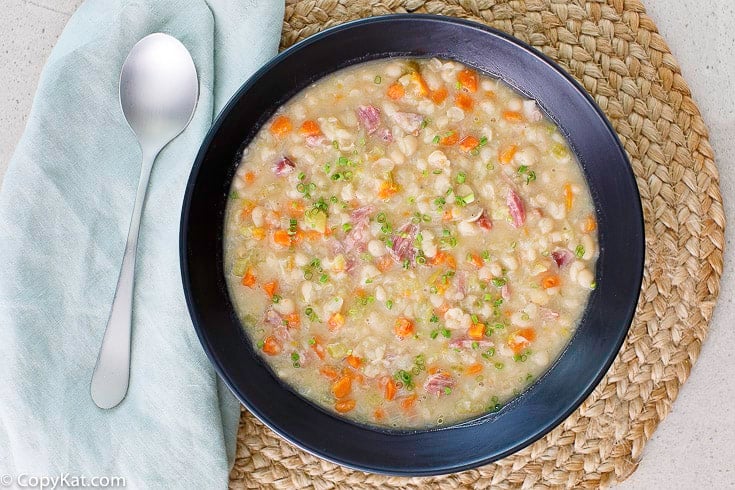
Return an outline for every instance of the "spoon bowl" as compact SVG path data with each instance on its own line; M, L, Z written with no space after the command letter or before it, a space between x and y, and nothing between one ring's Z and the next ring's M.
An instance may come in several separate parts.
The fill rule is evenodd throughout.
M130 365L130 346L135 260L140 221L149 179L154 160L161 149L184 130L193 116L198 98L198 79L194 63L186 47L176 39L166 34L156 33L143 38L134 46L124 62L121 73L119 95L122 110L129 125L136 136L142 151L141 171L121 269L107 325L91 382L91 397L100 408L107 409L117 406L124 398L128 389Z

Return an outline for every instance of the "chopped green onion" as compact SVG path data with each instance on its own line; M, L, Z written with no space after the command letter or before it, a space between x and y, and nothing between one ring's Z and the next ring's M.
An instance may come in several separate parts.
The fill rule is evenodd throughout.
M507 282L505 278L493 278L492 281L492 283L494 286L499 288L505 285Z
M304 172L300 172L298 175L298 180L301 181L305 179L305 177L306 177Z
M477 349L479 346L479 342L475 341L473 341L471 345L472 349Z
M466 179L466 173L464 172L459 172L456 177L456 179L457 183L461 184L465 183Z
M438 144L439 143L441 139L439 135L436 135L432 140L432 141L434 144Z
M441 331L441 334L446 338L450 338L451 336L451 331L445 328L444 327Z
M274 294L272 297L273 304L274 303L279 303L281 299L281 296Z
M313 337L308 340L309 345L315 345L316 343L316 339Z
M386 308L389 310L391 310L394 304L393 300L390 300L390 299L386 301Z
M495 349L493 346L486 351L483 354L482 352L482 357L486 359L490 359L489 358L494 356L495 354Z
M450 387L445 387L444 390L444 394L446 395L450 395L452 391Z
M484 146L488 143L488 139L486 136L482 136L479 141L479 145L477 145L481 147Z
M521 174L526 173L528 170L528 166L524 165L522 165L518 167L518 173Z
M439 334L439 331L437 330L433 330L430 334L430 338L432 339L436 339Z
M233 191L230 192L229 197L231 199L238 199L239 197L238 192L233 190Z
M339 144L337 140L333 140L332 142L332 146L336 149L339 149Z
M382 212L378 214L376 218L377 222L382 223L383 223L386 221L386 217L385 213Z
M498 362L494 365L496 369L501 370L505 367L503 362Z
M342 226L343 231L346 233L350 231L351 231L352 227L351 223L344 223Z
M526 181L527 184L531 184L529 183L532 182L536 180L536 175L534 171L530 171L528 174Z
M321 283L326 283L328 279L328 275L325 273L324 273L320 276L319 281Z
M585 254L585 250L584 246L580 244L575 249L575 253L576 257L581 259Z
M382 80L382 77L380 75L376 75L374 79L374 83L376 84L380 84Z

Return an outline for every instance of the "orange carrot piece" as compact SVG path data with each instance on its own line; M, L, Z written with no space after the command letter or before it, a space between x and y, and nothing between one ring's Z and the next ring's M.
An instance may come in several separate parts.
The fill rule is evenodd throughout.
M412 72L412 78L417 85L419 95L423 96L427 96L430 91L424 79L419 72Z
M516 111L504 111L502 114L503 119L510 122L521 122L524 120L523 116L520 112Z
M291 121L286 115L280 115L275 118L271 124L270 129L271 133L276 136L280 137L285 135L292 130L292 125Z
M384 398L389 401L394 399L397 392L397 387L395 381L392 379L388 378L385 387L384 394Z
M545 289L549 289L560 285L560 279L558 275L554 274L547 274L542 277L541 282L541 286Z
M584 231L587 232L591 232L596 230L597 228L597 224L595 218L591 215L585 219L584 226Z
M345 323L345 319L344 315L339 312L335 312L337 313L332 314L328 320L327 324L330 331L336 331L340 329Z
M384 410L378 406L373 413L373 418L374 416L375 420L380 420L384 419L386 415Z
M300 126L300 132L307 136L317 136L321 134L321 130L318 123L313 120L307 120Z
M460 71L457 78L461 85L469 91L473 93L477 91L478 83L478 78L477 73L472 70L466 69Z
M499 151L498 159L501 164L506 164L510 163L519 148L515 145L511 145Z
M248 269L241 279L241 284L244 286L252 288L256 283L256 278L252 273L250 269Z
M448 95L448 90L444 87L442 87L437 90L432 92L430 96L431 100L436 104L440 104L446 99Z
M458 142L459 141L459 137L458 133L454 131L450 131L447 135L440 138L439 143L440 145L445 146L452 146Z
M340 413L345 413L350 411L354 409L356 405L356 401L351 399L349 400L344 400L338 401L335 405L335 410Z
M271 356L276 355L280 353L282 349L281 345L277 339L273 336L269 336L264 339L264 343L262 349L264 353Z
M335 382L332 386L331 390L336 398L343 398L347 396L351 391L352 379L350 376L343 376Z
M481 256L477 255L478 254L471 253L469 256L469 261L474 265L479 268L483 267L484 263L484 262Z
M338 378L339 374L337 370L330 366L324 366L319 369L320 373L326 377L331 380L335 380Z
M388 199L396 194L400 191L400 186L396 183L392 181L383 181L380 186L378 193L378 197L381 199Z
M288 327L291 328L300 328L301 324L300 316L299 313L293 312L295 313L288 314L284 316L284 320L286 321Z
M293 200L289 202L288 209L289 215L294 217L298 217L303 215L305 210L305 205L303 200Z
M515 354L519 354L529 346L531 342L535 340L536 336L535 330L532 328L525 328L512 333L508 340L508 345Z
M457 266L455 257L446 252L439 251L433 258L429 260L429 265L446 265L455 270Z
M468 338L475 340L479 340L483 338L484 333L485 329L485 325L482 323L473 323L468 330Z
M474 102L471 96L463 92L461 92L456 95L455 100L455 105L462 109L466 111L471 111L473 107Z
M393 268L394 262L390 255L386 254L384 257L378 260L377 265L378 270L382 272L385 272Z
M472 136L466 136L459 141L459 146L462 151L468 152L476 148L480 143L480 142L476 137Z
M355 369L358 369L361 365L362 362L360 358L353 355L350 355L345 358L345 360L349 365Z
M401 83L395 82L388 87L387 93L388 97L394 100L401 99L405 94L405 89Z
M484 367L482 363L474 363L466 368L465 373L465 374L470 375L478 374L482 371Z
M273 241L277 244L285 247L290 246L291 242L291 238L286 230L277 230L273 236Z
M246 172L243 178L243 179L246 183L251 184L254 182L255 178L255 174L252 172Z
M572 189L571 184L567 183L563 187L565 202L565 206L567 211L571 210L573 203L574 197Z
M273 281L266 283L263 285L263 289L270 298L271 298L275 295L278 285L277 281Z
M410 336L414 333L414 326L413 322L409 319L401 316L396 320L394 328L395 333L399 338L404 339Z
M446 302L443 303L443 304L436 308L437 313L438 313L443 316L449 308L449 304Z
M405 398L401 401L401 408L405 411L409 411L413 406L417 398L417 397L416 393L412 395Z

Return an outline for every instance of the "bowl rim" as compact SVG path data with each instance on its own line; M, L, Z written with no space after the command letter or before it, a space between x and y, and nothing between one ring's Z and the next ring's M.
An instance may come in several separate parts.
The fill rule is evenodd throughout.
M326 29L291 46L270 60L246 80L221 109L202 143L196 157L186 186L180 223L179 248L181 275L188 310L198 338L210 362L219 376L234 395L257 419L288 442L317 457L348 468L380 474L403 476L431 476L466 470L496 461L515 453L534 443L559 425L576 410L601 382L617 356L631 326L640 295L645 259L645 230L640 195L630 161L611 123L587 91L573 77L550 58L526 43L502 31L473 21L440 15L407 13L376 16L354 20ZM451 24L480 31L514 45L527 52L566 80L585 101L603 123L606 130L613 139L620 158L627 164L625 171L631 182L636 199L631 204L640 221L631 224L639 238L636 245L640 254L635 264L639 273L633 280L637 294L636 301L627 303L625 327L620 329L619 334L608 342L615 354L608 356L586 386L580 390L568 408L546 423L539 426L529 437L510 445L507 449L487 457L479 457L461 464L404 470L399 467L371 465L337 457L327 449L317 447L297 439L273 422L266 413L245 397L216 353L206 329L198 322L187 258L187 238L189 234L189 218L195 185L210 147L217 137L228 116L247 92L267 73L284 60L337 33L364 25L406 21ZM426 431L449 430L458 426L472 425L484 416L479 416L466 422ZM572 342L572 337L557 358L538 379L546 375L555 365ZM522 395L509 400L508 405L520 399ZM351 422L357 425L375 431L373 427ZM390 59L390 56L382 56L374 59ZM338 66L333 72L343 68Z

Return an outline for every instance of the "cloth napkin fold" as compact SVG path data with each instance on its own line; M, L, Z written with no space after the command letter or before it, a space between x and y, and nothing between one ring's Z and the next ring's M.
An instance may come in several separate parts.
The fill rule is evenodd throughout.
M44 68L27 127L8 169L0 195L0 474L51 476L67 473L73 476L125 478L128 488L225 488L234 454L239 406L210 365L196 337L184 301L178 261L178 228L184 188L196 153L217 112L246 78L277 52L284 8L279 0L88 0L71 18ZM191 51L200 79L200 99L190 126L161 152L153 169L141 226L134 297L131 382L126 400L108 412L96 407L89 396L89 384L111 305L127 233L142 154L118 104L119 69L135 42L153 32L165 32L179 39Z

